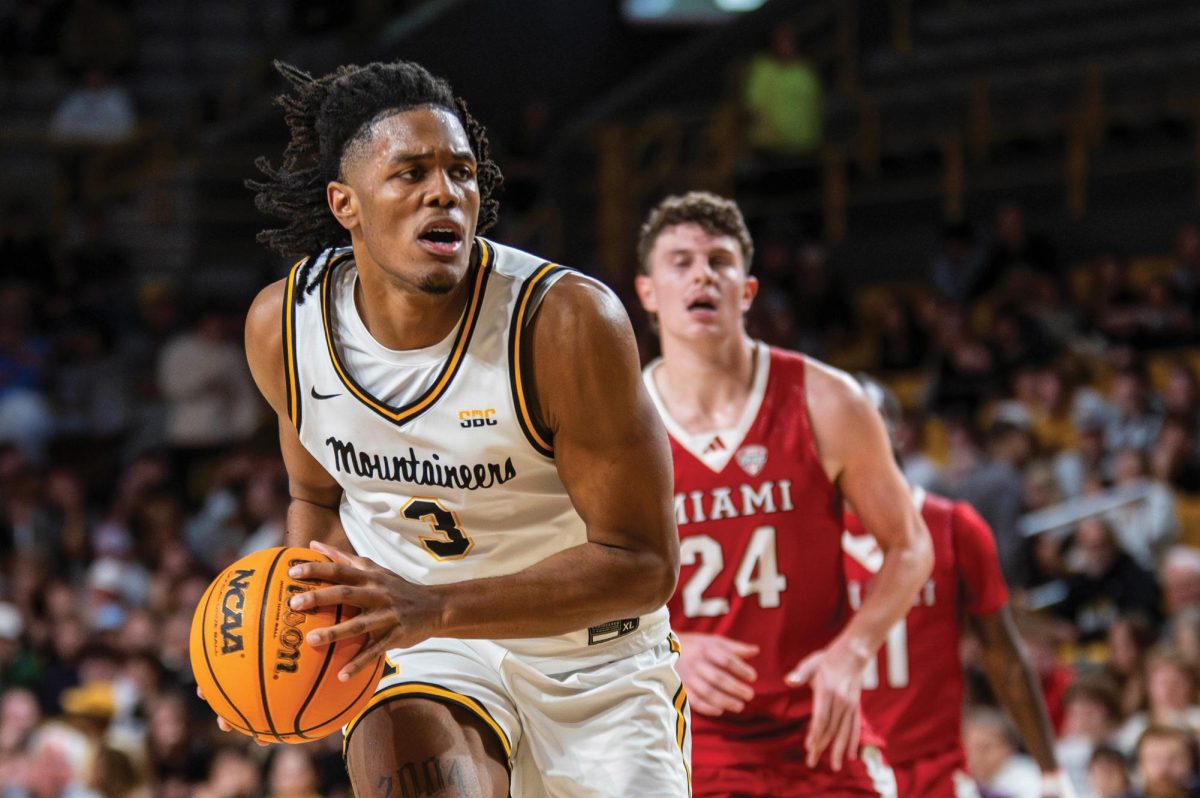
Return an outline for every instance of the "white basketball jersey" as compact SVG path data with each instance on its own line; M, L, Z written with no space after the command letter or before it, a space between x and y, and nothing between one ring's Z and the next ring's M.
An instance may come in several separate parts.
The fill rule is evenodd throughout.
M366 333L352 301L353 254L349 247L320 253L317 265L328 262L318 286L299 285L303 262L293 269L285 298L284 331L289 415L304 446L344 489L339 515L355 551L413 582L430 585L511 574L586 540L586 529L558 476L551 442L529 416L519 357L526 324L540 296L566 269L514 249L477 238L476 266L467 274L472 287L461 322L450 340L420 352L446 353L434 361L379 355L390 367L363 369L363 356L376 342L354 349L358 372L348 367L339 341ZM642 618L622 619L556 637L496 641L513 652L531 660L611 659L661 642L669 632L665 607ZM413 377L409 387L396 379L395 369ZM379 397L399 396L404 404L388 404Z

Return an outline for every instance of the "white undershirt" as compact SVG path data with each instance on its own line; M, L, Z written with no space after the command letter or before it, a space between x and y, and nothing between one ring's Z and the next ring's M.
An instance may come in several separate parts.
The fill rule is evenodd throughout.
M358 311L354 296L357 283L357 269L348 265L338 269L333 277L331 309L331 322L334 343L347 370L357 383L379 401L394 407L404 405L417 399L432 386L444 363L450 355L462 321L461 317L447 336L431 346L408 350L394 350L381 345L368 331Z

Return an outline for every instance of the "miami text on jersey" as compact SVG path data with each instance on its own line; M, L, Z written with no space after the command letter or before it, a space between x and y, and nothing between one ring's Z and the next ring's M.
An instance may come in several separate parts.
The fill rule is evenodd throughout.
M409 447L407 457L382 455L359 450L352 442L345 442L331 435L324 443L333 450L333 462L337 471L362 477L420 485L473 490L484 489L503 484L517 476L512 459L508 458L505 463L447 464L443 464L439 455L433 452L428 459L419 458L413 448Z
M768 481L761 482L756 489L748 484L740 484L736 489L732 487L720 487L705 491L694 491L684 494L675 494L674 507L677 525L684 525L689 523L789 511L794 509L791 493L791 480Z

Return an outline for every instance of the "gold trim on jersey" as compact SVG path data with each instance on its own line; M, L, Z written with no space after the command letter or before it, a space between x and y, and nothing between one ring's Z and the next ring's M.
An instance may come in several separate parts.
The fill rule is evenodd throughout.
M409 697L426 698L459 706L473 713L494 732L505 753L506 760L505 764L511 773L512 761L512 749L510 741L505 731L481 702L471 697L434 684L419 682L410 682L387 687L375 694L361 711L347 724L343 739L343 758L347 755L350 737L361 720L371 711L377 707L392 700Z
M530 299L538 285L550 276L566 269L566 267L551 263L545 263L522 285L513 318L510 333L510 380L514 399L518 412L518 422L527 439L534 449L547 458L553 457L552 442L548 442L538 429L529 411L521 370L521 341L526 323L526 313Z
M349 255L331 263L323 276L321 292L321 311L327 346L334 368L342 382L352 395L383 418L402 425L425 412L445 392L461 365L477 324L493 259L491 247L481 239L476 239L480 248L479 264L475 271L471 295L451 353L431 388L412 402L401 407L392 407L375 398L352 377L342 362L334 344L330 314L330 297L334 267L345 261Z
M306 257L296 262L290 271L286 288L283 318L284 352L288 417L299 432L302 420L298 376L298 369L295 328L295 286L299 269L307 261Z
M690 796L692 787L690 769L684 747L687 731L687 721L683 710L687 703L687 692L682 682L679 689L675 695L673 703L677 716L676 727L676 735L677 743L683 756L683 763L687 777ZM672 650L678 651L674 644Z

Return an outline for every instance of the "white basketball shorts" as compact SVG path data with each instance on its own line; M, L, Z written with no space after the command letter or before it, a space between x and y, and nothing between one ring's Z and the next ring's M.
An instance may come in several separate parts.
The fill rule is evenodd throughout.
M577 670L546 675L494 641L432 638L411 648L389 651L389 668L361 716L382 703L407 697L426 698L465 708L480 717L495 734L508 757L512 798L687 798L690 794L690 710L682 683L674 669L678 646L672 638L639 653ZM345 728L349 740L358 718Z

